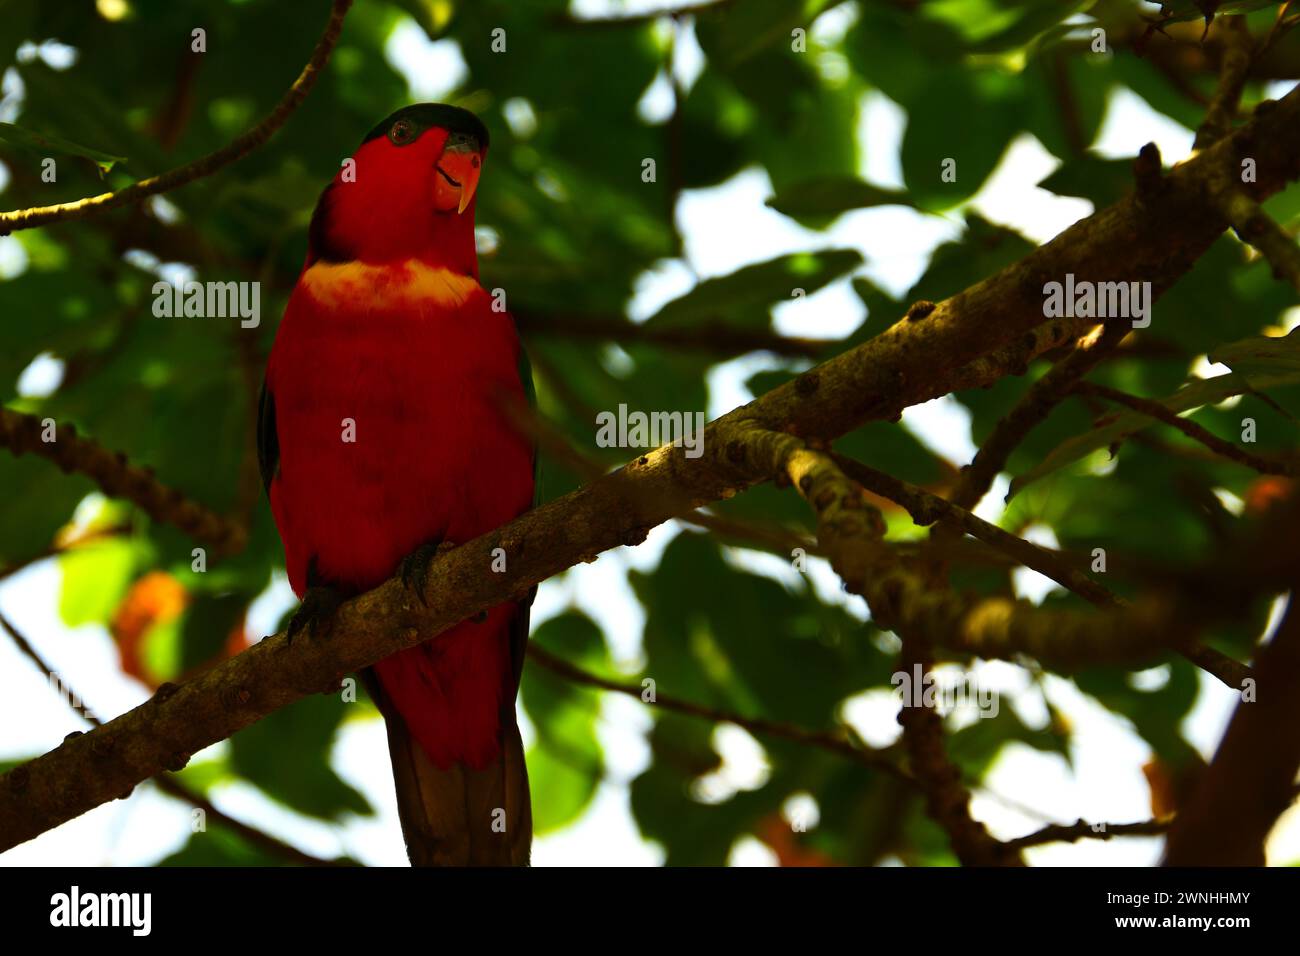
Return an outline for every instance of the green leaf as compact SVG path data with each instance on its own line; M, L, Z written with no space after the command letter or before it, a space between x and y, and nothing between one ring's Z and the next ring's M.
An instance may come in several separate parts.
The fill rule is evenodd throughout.
M939 211L975 194L999 162L1012 139L1021 128L1021 116L1027 110L1026 91L1016 78L999 70L972 70L949 68L927 73L918 92L907 103L908 121L903 140L901 158L907 188L919 207Z
M1172 657L1167 665L1170 679L1162 687L1147 691L1136 691L1130 672L1112 668L1092 668L1076 674L1073 679L1080 689L1095 698L1110 711L1128 718L1138 733L1165 760L1180 764L1190 749L1182 736L1182 724L1197 700L1199 687L1196 667Z
M1082 197L1091 201L1099 208L1117 201L1131 189L1133 184L1133 162L1128 159L1107 159L1092 155L1069 159L1037 185L1058 195Z
M891 665L866 636L871 630L841 608L824 605L806 585L791 587L727 564L716 541L696 533L682 533L669 544L654 575L633 572L630 582L648 613L645 629L646 676L654 678L661 693L735 711L817 727L830 724L838 702L865 688L886 683ZM797 670L791 671L790 661L799 661Z
M1044 753L1054 753L1068 758L1067 740L1062 736L1048 729L1034 730L1025 725L1010 706L1000 706L996 715L986 717L982 716L949 736L948 752L951 759L971 778L980 780L1006 745L1018 741Z
M1263 390L1282 385L1293 385L1300 381L1300 327L1283 337L1258 336L1221 346L1210 352L1209 361L1226 365L1246 379L1253 388Z
M238 593L215 595L199 592L194 595L181 620L179 631L180 643L179 669L183 673L212 661L225 649L235 628L241 625L251 600L250 595Z
M101 624L109 620L123 598L147 552L138 542L127 538L111 538L92 542L61 554L59 561L62 572L62 584L59 601L59 616L68 627L73 628L92 623Z
M818 4L807 0L746 0L710 16L707 11L703 17L708 27L716 26L718 41L712 45L711 55L718 57L721 64L733 66L776 44L790 45L794 27L806 28Z
M1161 0L1159 24L1164 24L1197 20L1209 21L1216 15L1244 14L1278 4L1281 0Z
M1007 497L1012 497L1034 482L1101 449L1108 448L1136 433L1158 424L1156 420L1136 411L1125 409L1107 416L1106 424L1068 439L1052 451L1041 463L1013 479ZM1213 404L1250 389L1249 383L1241 376L1231 374L1193 382L1172 395L1156 401L1177 414L1208 404Z
M990 222L975 213L967 213L964 231L956 240L942 244L936 249L924 274L905 295L903 301L910 302L922 299L938 302L961 291L1023 257L1033 249L1033 245L1013 230ZM900 308L889 316L892 320L899 318L904 310Z
M594 689L577 685L540 667L528 667L521 692L524 707L537 731L537 740L526 756L533 801L533 826L538 834L552 831L571 823L588 807L604 774L604 759L595 729L600 709L600 696ZM571 611L545 622L532 634L531 641L565 660L588 671L607 671L606 649L599 628L586 616Z
M1092 0L1021 0L1010 4L1002 3L1004 7L1010 6L1015 12L1013 19L1006 26L989 33L974 43L972 50L982 53L998 53L1034 44L1041 36L1059 25L1089 4ZM969 18L969 22L978 22L978 18Z
M287 862L282 858L274 855L268 850L256 847L217 823L211 823L205 831L193 833L180 849L157 863L160 867L225 867L284 866Z
M348 813L368 815L373 812L363 796L335 774L329 763L331 747L347 706L338 694L310 696L275 712L231 737L231 768L263 790L266 794L298 812L324 820L337 821Z
M851 249L833 249L824 251L787 255L742 268L729 275L705 280L683 296L666 304L647 324L678 327L721 321L752 328L768 326L770 319L770 308L777 303L792 301L795 288L811 294L861 264L861 254Z
M0 123L0 138L14 146L41 157L47 157L52 154L73 156L88 159L94 163L102 173L107 173L115 165L126 161L126 157L117 156L72 142L56 135L39 133L10 123Z
M913 206L905 191L876 186L854 177L823 177L788 186L766 201L766 205L794 218L831 218L853 209L890 205Z
M0 496L0 526L5 530L0 539L0 560L7 564L35 557L49 547L59 529L68 522L75 507L95 487L88 479L76 475L62 476L51 462L31 456L16 459L0 453L0 487L5 490Z

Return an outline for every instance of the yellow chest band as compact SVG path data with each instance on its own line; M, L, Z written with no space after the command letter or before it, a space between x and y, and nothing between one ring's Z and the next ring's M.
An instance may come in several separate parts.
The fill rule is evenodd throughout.
M358 302L379 308L418 304L449 306L460 306L481 286L474 277L413 260L403 262L378 264L355 262L340 263L320 262L314 264L302 275L301 284L316 300L327 306Z

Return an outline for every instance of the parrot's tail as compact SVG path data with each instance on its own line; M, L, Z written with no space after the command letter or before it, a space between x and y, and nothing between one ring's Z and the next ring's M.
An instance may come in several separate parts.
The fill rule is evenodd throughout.
M479 770L456 764L442 770L428 758L385 693L371 669L363 673L367 686L385 718L400 820L410 862L414 866L528 866L532 836L531 804L521 736L511 707L503 720L498 759Z

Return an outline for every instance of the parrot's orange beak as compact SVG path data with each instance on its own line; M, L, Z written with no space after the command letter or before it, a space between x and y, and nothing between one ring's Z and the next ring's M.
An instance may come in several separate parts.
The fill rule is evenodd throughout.
M476 191L482 168L482 154L470 144L450 143L443 153L435 169L435 206L441 211L449 211L455 207L458 214L463 213L470 203Z

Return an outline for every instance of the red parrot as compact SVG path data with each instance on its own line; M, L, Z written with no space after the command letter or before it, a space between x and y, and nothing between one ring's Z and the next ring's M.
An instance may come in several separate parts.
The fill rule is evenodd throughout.
M289 638L308 627L325 629L338 603L399 573L420 595L435 553L506 524L533 505L536 451L507 418L502 402L531 398L531 377L512 319L479 284L474 228L475 193L488 145L488 130L467 109L424 103L397 111L373 129L320 197L311 222L307 256L276 335L263 386L258 427L259 462L284 550L289 581L303 602L289 628ZM403 832L413 865L528 864L532 812L515 704L528 628L528 604L506 603L379 662L363 676L385 719Z

